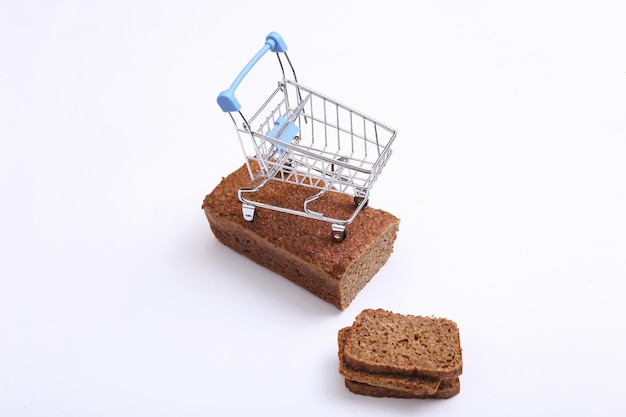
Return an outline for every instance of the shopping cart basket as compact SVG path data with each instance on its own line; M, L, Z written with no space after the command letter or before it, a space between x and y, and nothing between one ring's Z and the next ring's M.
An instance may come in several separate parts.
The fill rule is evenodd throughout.
M238 189L238 197L242 204L243 218L249 222L255 219L257 207L265 208L324 221L331 223L332 238L339 242L345 239L347 227L367 204L371 189L391 154L391 146L396 134L395 130L353 109L298 83L294 68L286 53L287 47L281 36L275 31L266 36L265 44L243 69L229 88L219 94L217 101L223 111L228 112L235 126L251 179L260 183L254 187ZM240 104L235 97L235 90L253 67L269 51L276 53L282 73L278 86L256 112L249 119L242 114ZM316 189L317 193L305 199L301 209L283 207L253 199L255 193L261 190L272 179ZM331 215L312 210L309 205L328 192L337 192L353 196L355 208L351 215L344 218L336 218ZM289 66L293 79L286 78L283 57Z

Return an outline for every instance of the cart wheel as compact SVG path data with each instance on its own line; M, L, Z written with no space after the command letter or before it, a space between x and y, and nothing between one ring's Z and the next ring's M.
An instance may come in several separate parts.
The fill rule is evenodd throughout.
M357 207L364 199L364 197L360 197L356 196L354 198L354 202ZM367 200L363 206L363 207L367 207L369 200Z
M333 224L332 227L332 238L334 242L338 243L343 241L347 237L347 233L346 226L344 225L339 225Z
M252 205L244 203L242 205L242 209L243 217L246 221L251 222L255 220L256 216L256 207Z

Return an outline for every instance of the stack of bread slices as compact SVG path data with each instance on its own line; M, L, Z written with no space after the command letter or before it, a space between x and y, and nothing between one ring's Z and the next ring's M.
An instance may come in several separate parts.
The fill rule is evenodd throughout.
M452 397L460 392L460 383L459 376L462 372L462 353L458 328L455 322L447 319L398 314L380 309L366 309L357 316L352 326L341 329L338 335L339 372L345 379L345 385L353 393L377 397L408 398L435 398L444 399Z

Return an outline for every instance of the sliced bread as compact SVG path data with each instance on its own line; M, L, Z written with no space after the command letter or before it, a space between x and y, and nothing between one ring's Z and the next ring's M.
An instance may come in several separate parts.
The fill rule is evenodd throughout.
M396 391L403 391L412 397L418 395L423 395L428 396L436 393L441 381L438 379L421 376L415 376L379 374L363 371L355 370L346 365L344 359L344 351L345 341L349 334L351 328L347 327L340 330L338 334L338 343L339 371L342 376L351 381L358 382L377 387L390 389Z
M454 321L443 318L439 318L397 314L380 309L366 309L358 315L345 339L344 356L345 365L354 370L378 374L414 376L423 376L440 379L454 379L462 373L462 352L458 327Z
M404 398L409 399L413 398L418 399L447 399L457 395L460 391L460 379L458 377L448 380L442 380L440 385L436 392L432 394L417 394L406 391L375 386L347 379L345 379L345 385L352 393L375 397Z

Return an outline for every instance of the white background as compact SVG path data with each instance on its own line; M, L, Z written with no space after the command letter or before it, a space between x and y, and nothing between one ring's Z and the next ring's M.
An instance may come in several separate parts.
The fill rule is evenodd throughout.
M63 416L348 415L613 416L626 414L624 291L626 270L626 7L622 1L346 1L173 1L4 1L0 1L0 408L1 416ZM223 177L241 165L242 157L231 122L214 101L261 46L270 30L282 33L301 82L397 128L394 153L373 191L370 204L401 217L401 227L391 259L344 312L217 243L200 208L203 199ZM443 316L458 322L464 356L461 394L447 401L374 399L348 393L337 371L336 334L363 309L380 307L400 313ZM274 57L266 59L274 72L262 83L241 84L252 93L274 87L280 76Z

